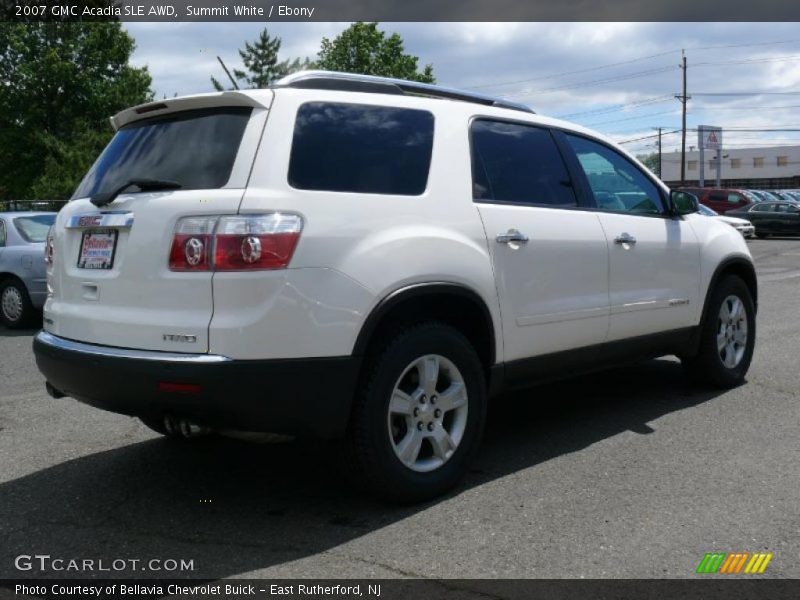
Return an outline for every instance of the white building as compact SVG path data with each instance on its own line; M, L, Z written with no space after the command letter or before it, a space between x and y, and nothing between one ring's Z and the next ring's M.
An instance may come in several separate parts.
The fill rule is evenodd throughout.
M721 186L726 188L767 189L800 188L800 145L788 146L723 149L721 164ZM681 182L681 152L669 152L662 155L662 180L671 186L678 186ZM685 185L690 186L699 186L699 150L686 151ZM704 154L704 186L709 187L716 185L717 173L716 150L706 150Z

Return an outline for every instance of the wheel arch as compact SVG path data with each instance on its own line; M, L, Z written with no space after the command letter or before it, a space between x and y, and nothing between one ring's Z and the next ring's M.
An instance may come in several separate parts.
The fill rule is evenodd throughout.
M757 278L755 268L753 262L743 257L738 256L728 258L722 261L716 268L710 279L709 284L706 290L701 320L704 324L707 315L709 299L714 289L723 278L728 275L735 275L740 277L746 284L751 294L756 312L758 308L758 291Z
M415 284L396 290L388 295L375 306L365 320L357 337L352 354L358 356L368 355L383 333L387 333L393 328L424 319L434 318L454 327L467 337L474 347L486 369L490 369L496 363L496 332L490 309L478 293L463 285L445 282L428 282Z

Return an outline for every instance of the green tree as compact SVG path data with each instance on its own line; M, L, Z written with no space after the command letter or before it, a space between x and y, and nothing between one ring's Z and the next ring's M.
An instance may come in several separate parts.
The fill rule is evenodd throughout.
M308 58L279 61L278 56L282 41L279 37L271 37L266 28L259 34L258 39L252 43L246 42L244 48L239 50L239 55L246 70L233 69L232 74L239 87L256 88L266 88L276 80L290 73L305 69L313 68L313 64ZM225 88L221 82L212 76L211 80L212 84L217 91L223 91Z
M86 171L113 134L107 118L125 107L152 100L151 78L146 68L133 68L128 63L136 44L117 22L79 23L19 23L1 22L0 27L0 198L42 198L61 199L69 197Z
M660 172L659 157L658 153L651 153L649 154L641 155L637 155L636 158L641 162L651 171L656 174L660 176Z
M380 30L377 23L356 22L334 39L323 38L318 56L317 67L326 70L392 77L428 83L435 83L432 65L427 64L421 72L418 71L418 57L405 53L403 41L399 34L393 33L387 37L386 32Z

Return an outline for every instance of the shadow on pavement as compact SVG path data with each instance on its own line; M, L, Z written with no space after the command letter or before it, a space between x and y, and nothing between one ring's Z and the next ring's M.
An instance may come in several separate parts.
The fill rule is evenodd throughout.
M298 442L263 446L227 439L211 438L181 443L159 438L77 458L0 485L0 533L5 541L0 556L0 577L42 577L37 571L24 573L13 570L13 558L20 554L48 554L52 556L85 558L152 557L193 559L197 570L183 575L203 578L231 576L315 555L425 510L434 503L401 508L384 505L351 491L337 471L329 448L320 443ZM631 367L540 387L504 398L493 404L482 452L470 473L453 495L568 453L586 450L590 445L628 430L658 437L658 426L647 425L661 416L703 403L718 394L691 388L677 362L657 359ZM88 576L80 573L50 573L43 576ZM144 576L148 574L120 572L113 576Z

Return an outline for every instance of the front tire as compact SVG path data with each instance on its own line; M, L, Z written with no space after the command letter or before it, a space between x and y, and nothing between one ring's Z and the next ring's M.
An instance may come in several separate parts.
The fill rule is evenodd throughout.
M11 329L20 329L25 327L32 322L33 314L35 310L32 304L25 285L20 281L16 279L8 279L0 285L0 320L6 326Z
M696 356L683 359L683 364L696 381L715 387L725 389L737 386L743 382L750 365L754 348L756 331L755 306L749 289L742 279L734 275L728 275L718 284L710 296L705 318L701 326L699 350Z
M486 418L486 388L482 365L474 349L466 338L454 328L438 322L431 322L404 329L387 342L375 359L371 361L356 399L345 445L346 466L355 480L372 493L390 501L404 503L421 501L438 496L454 486L464 474L478 449Z

